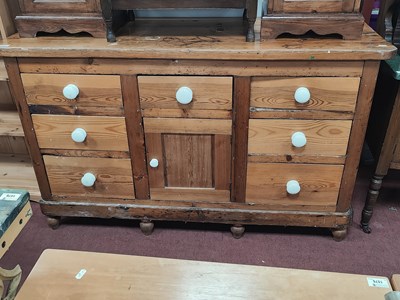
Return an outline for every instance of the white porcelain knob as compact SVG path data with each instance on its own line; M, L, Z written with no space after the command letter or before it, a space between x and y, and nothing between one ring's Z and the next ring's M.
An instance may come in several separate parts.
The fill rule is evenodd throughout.
M87 173L85 173L81 179L81 181L82 185L86 187L90 187L94 186L94 184L96 180L96 176L93 174L89 172Z
M156 159L151 159L150 164L151 167L153 168L157 168L159 164L159 161Z
M68 85L64 87L63 92L64 97L70 100L73 100L77 98L80 92L78 86L77 86L74 84L68 84Z
M73 141L78 143L82 143L86 140L87 134L85 130L81 128L77 128L71 133L71 137Z
M184 87L186 86L179 88L176 93L176 97L177 101L181 104L189 104L193 99L193 94L192 90L188 87Z
M299 193L301 189L299 182L295 180L289 180L286 185L287 193L293 195L295 195Z
M306 103L310 100L311 96L309 89L305 87L299 87L295 92L294 97L296 102L302 104Z
M305 146L307 142L307 140L305 134L302 132L294 132L291 137L292 145L295 147L300 148Z

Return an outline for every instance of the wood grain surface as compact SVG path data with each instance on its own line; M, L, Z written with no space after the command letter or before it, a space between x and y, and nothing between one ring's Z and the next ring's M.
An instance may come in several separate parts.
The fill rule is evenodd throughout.
M265 78L265 77L252 78L251 87L251 99L250 106L273 109L289 109L325 111L333 111L354 112L358 91L360 79L359 78L307 77L288 78L276 77ZM295 101L294 96L296 90L301 87L305 87L310 91L311 97L309 101L304 104L300 104Z
M43 299L43 295L50 294L59 299L67 299L81 294L83 300L92 300L104 297L123 299L155 299L176 300L213 299L217 300L228 299L252 299L256 300L275 299L290 299L303 300L307 299L366 300L383 299L385 294L392 290L388 278L379 276L361 275L257 266L241 265L183 260L72 251L50 249L44 251L17 296L15 300L36 300ZM367 277L379 278L390 286L386 288L369 287ZM83 269L87 270L80 281L74 277ZM40 283L49 282L45 285Z
M280 164L258 163L248 163L247 174L246 202L253 203L264 203L264 204L277 202L290 206L291 204L324 205L335 205L337 201L343 170L343 166L337 165L318 165L296 164ZM301 189L300 193L296 195L288 195L286 189L286 183L290 180L296 180L299 182ZM336 208L332 206L332 212Z
M9 154L0 154L1 180L1 184L2 188L19 189L23 189L27 190L30 194L30 199L34 201L39 201L41 197L39 189L38 184L30 157L26 154L21 155Z
M121 85L119 76L110 76L104 75L100 76L92 75L80 75L76 74L72 75L64 74L21 74L27 101L29 105L35 104L36 105L73 106L80 107L90 106L94 107L109 106L113 106L122 107ZM63 88L69 84L75 84L79 89L79 94L76 100L72 100L66 99L63 95Z
M387 59L394 55L396 48L385 41L370 28L366 25L360 40L345 41L334 39L327 39L322 43L317 39L281 39L265 42L246 43L241 31L236 35L206 36L193 36L186 34L191 28L183 24L176 26L176 22L171 25L176 30L173 36L161 36L149 40L149 34L142 36L140 31L135 31L135 35L120 37L117 45L112 46L104 39L94 39L90 37L83 37L78 39L73 37L53 37L14 39L9 39L8 44L0 48L0 56L21 57L48 57L77 58L81 57L114 58L167 59L178 60L182 59L237 60L308 60L378 60ZM216 23L223 21L220 17ZM141 26L146 29L147 24ZM135 22L134 26L139 25Z
M158 167L148 167L151 198L165 200L183 200L225 201L229 201L230 193L231 159L231 135L226 135L171 133L147 133L145 128L146 149L148 163L153 159L158 159Z
M138 80L141 108L145 110L154 108L163 109L167 109L202 110L232 110L232 88L233 82L232 77L225 77L173 76L139 76ZM184 105L180 104L176 98L176 93L179 88L184 86L189 87L193 92L193 99L191 103Z
M101 12L100 7L100 0L79 0L78 2L75 0L66 0L58 1L60 0L40 1L24 0L20 0L21 10L25 13L50 13L48 12L57 13L80 13Z
M8 136L23 137L24 135L22 125L17 111L1 111L0 109L0 136Z
M134 188L132 176L132 172L130 159L91 158L81 157L64 157L43 155L44 160L52 194L60 196L71 195L79 196L83 198L87 196L105 198L103 197L123 198L134 199ZM84 187L81 182L81 179L88 171L96 176L96 181L93 187Z
M249 155L271 155L312 156L321 156L321 163L325 162L323 156L343 156L346 154L352 122L343 120L277 120L250 119L249 126L249 142L248 151ZM306 135L307 142L305 147L297 148L292 145L291 137L294 132L302 132Z
M80 116L44 115L32 115L33 123L37 138L40 148L71 149L121 151L129 151L125 121L125 118L121 117ZM77 143L72 140L71 133L77 128L83 128L87 133L87 137L85 141L81 143Z
M213 60L209 57L203 60L195 59L181 59L177 60L159 59L155 60L143 59L138 60L122 59L94 58L71 58L67 60L61 60L57 58L42 58L19 58L19 64L21 72L30 73L79 74L124 74L128 75L145 74L149 75L158 74L169 75L173 74L186 75L229 76L235 75L238 76L271 76L300 77L314 76L359 77L362 75L363 65L363 61L316 61L315 57L311 57L304 61L299 60L291 61L278 61L268 60L264 61L240 60Z
M355 7L355 0L323 0L325 1L317 0L295 0L297 1L289 0L271 0L269 4L269 13L274 12L297 13L322 13L326 12L330 13L339 12L358 12L359 7Z
M165 160L166 186L170 187L209 188L213 188L213 135L197 135L165 134L163 137L164 152Z
M173 133L208 134L213 134L232 135L232 120L207 119L190 119L168 118L143 118L145 133Z

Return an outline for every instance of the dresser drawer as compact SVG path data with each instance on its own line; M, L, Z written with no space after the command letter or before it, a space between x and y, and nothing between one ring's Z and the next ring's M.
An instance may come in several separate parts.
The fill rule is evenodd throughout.
M114 151L129 151L125 121L125 118L121 117L80 116L46 115L32 115L32 119L39 146L40 148L59 149L101 150Z
M144 116L150 116L149 113L162 109L164 111L159 111L159 116L168 116L169 110L175 110L194 111L198 110L207 111L232 111L232 95L233 81L231 77L216 77L194 76L139 76L138 81L141 107L144 111ZM214 112L209 112L207 116L208 117Z
M125 198L134 199L134 191L130 159L91 158L73 157L49 156L45 155L43 157L52 194L59 196L80 196L120 198Z
M285 78L277 77L272 78L262 77L254 77L251 83L251 95L250 106L253 108L310 110L327 111L335 111L354 112L359 86L360 78L322 77Z
M249 163L247 170L246 202L264 204L275 204L288 205L289 210L291 205L307 205L332 206L332 211L336 211L336 204L344 166L338 165L279 164L256 163ZM293 193L299 189L299 192L293 195L289 194L288 189ZM296 181L298 185L296 188Z
M36 13L43 14L44 12L49 13L49 12L62 14L69 13L86 13L101 12L100 4L100 0L48 0L44 1L30 0L19 0L22 11L26 13Z
M270 155L317 156L342 156L346 155L352 121L343 120L290 120L260 119L250 119L249 126L248 151L249 155Z
M76 106L77 110L81 107L107 107L111 106L123 108L122 100L122 96L120 80L120 76L98 75L82 75L50 74L26 74L21 74L25 92L26 98L29 105Z
M323 0L325 1L317 0L268 0L268 13L275 13L279 12L290 13L329 13L352 12L359 12L360 1L352 0Z

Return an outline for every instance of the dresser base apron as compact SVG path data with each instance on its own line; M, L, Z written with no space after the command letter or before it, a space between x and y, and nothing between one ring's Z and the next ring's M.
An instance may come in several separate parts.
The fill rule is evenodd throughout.
M147 222L158 221L176 221L191 222L231 224L235 226L246 225L269 225L288 226L319 227L330 228L336 240L335 234L345 235L352 218L352 208L345 212L308 212L273 210L245 209L231 208L213 208L190 206L159 206L143 204L90 203L78 202L47 201L42 200L40 203L42 212L53 220L62 217L95 217L104 218L137 219Z

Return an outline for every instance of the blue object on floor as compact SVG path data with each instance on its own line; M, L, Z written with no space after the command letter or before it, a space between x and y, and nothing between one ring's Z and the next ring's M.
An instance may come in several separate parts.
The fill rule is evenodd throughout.
M0 189L0 238L4 234L14 220L21 211L25 205L29 200L29 194L26 190L12 189Z

